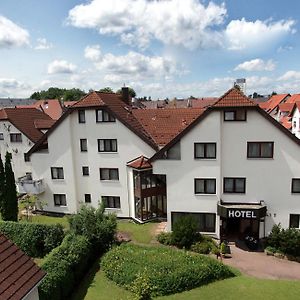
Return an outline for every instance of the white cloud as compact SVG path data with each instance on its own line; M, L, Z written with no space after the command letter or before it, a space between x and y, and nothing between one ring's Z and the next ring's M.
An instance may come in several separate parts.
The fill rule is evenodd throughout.
M300 80L300 71L289 70L280 77L277 79L280 81L298 80ZM299 88L300 90L300 87Z
M31 91L31 87L29 85L22 82L14 78L0 78L0 97L12 97L10 98L19 97L29 97Z
M214 30L215 26L223 23L226 13L226 9L224 4L218 5L212 2L206 6L197 0L162 0L158 1L138 0L120 0L106 1L104 5L102 0L92 0L87 3L78 5L69 11L67 22L75 27L96 29L100 34L111 35L119 35L124 43L137 46L141 48L147 47L151 40L155 39L167 44L180 45L192 49L199 47L206 47L212 45L220 44L219 34Z
M58 73L67 74L74 73L75 69L76 71L77 66L64 60L54 60L53 62L49 63L48 68L48 74L60 74Z
M91 46L87 46L84 51L84 57L92 61L99 61L101 57L101 53L100 46L98 45L95 45Z
M295 32L294 26L296 21L292 20L283 20L276 22L256 20L255 22L248 22L243 18L240 20L232 20L228 25L225 31L225 37L227 41L228 47L231 50L241 50L255 47L258 48L270 47L276 43L287 35Z
M49 43L46 39L47 38L38 38L37 41L37 45L35 47L36 50L47 50L53 48L53 44Z
M234 70L236 71L240 70L247 71L272 71L274 70L276 66L274 62L271 60L265 61L261 59L257 58L249 61L246 61L238 65Z
M18 47L26 45L30 44L29 43L29 35L28 31L22 28L8 19L3 16L0 15L0 48Z

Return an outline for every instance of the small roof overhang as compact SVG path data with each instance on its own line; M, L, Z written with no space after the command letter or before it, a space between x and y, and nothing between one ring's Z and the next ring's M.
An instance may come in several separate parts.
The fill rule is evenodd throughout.
M221 202L218 203L217 212L220 217L227 218L235 218L256 219L260 219L266 216L267 210L267 206L262 203L225 203L221 201Z

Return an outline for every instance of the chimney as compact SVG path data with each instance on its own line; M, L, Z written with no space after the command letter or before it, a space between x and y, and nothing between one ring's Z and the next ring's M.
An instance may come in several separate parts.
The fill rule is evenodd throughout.
M131 96L129 94L129 88L127 87L122 87L122 97L123 103L124 101L127 105L131 105L133 103L131 103L132 101Z

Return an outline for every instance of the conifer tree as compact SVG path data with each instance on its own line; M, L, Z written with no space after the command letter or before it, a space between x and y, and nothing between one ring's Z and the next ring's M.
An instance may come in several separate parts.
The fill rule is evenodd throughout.
M7 152L5 158L5 174L4 178L5 178L4 192L3 203L2 219L8 221L18 221L18 207L17 194L14 173L12 169L11 162L11 157L12 159L11 153Z
M0 154L0 215L2 215L3 208L4 204L4 197L5 181L5 177L4 168L1 156Z

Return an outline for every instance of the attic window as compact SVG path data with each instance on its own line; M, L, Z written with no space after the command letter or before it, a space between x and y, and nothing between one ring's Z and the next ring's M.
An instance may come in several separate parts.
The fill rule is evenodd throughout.
M224 121L246 121L247 117L246 110L244 109L231 109L233 110L228 110L224 111Z
M22 137L21 133L11 133L10 136L10 142L16 142L21 143L22 141Z
M167 150L165 154L165 159L176 160L180 160L181 158L180 142L177 142L177 143Z
M106 111L101 109L100 110L96 110L96 120L97 124L99 122L114 122L116 121L114 116L113 116Z

